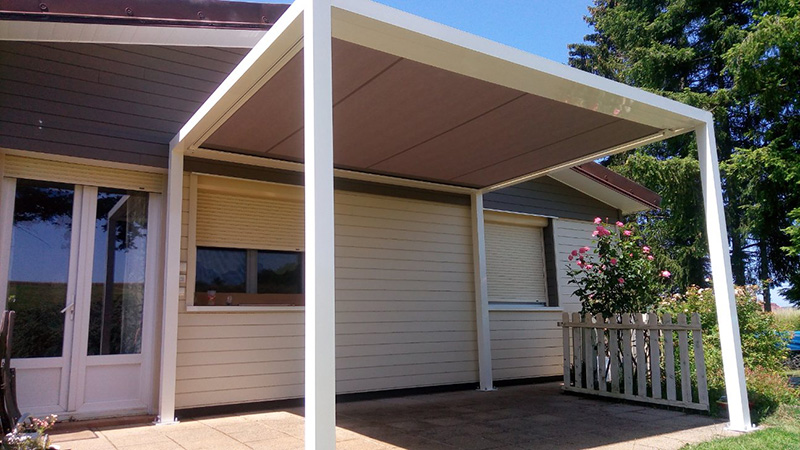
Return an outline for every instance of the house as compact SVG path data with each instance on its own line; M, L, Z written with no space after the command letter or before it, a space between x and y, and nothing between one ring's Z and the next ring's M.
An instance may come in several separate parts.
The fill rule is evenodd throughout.
M20 401L27 410L85 417L153 412L169 424L180 409L306 397L307 448L330 448L336 394L470 383L491 391L494 381L561 376L560 313L578 309L565 283L566 253L589 240L591 219L656 207L659 196L590 161L683 133L697 133L706 202L712 266L717 288L732 428L747 429L749 425L711 114L585 73L364 0L298 0L292 6L201 1L97 1L5 4L0 12L0 168L0 298L19 313L14 344Z

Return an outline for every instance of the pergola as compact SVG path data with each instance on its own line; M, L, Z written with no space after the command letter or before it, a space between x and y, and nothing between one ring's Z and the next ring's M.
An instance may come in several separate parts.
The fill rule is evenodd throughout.
M697 135L710 253L721 338L731 429L744 431L751 428L734 297L712 117L710 113L526 53L365 0L296 0L171 142L169 162L165 299L177 299L179 291L183 156L228 160L299 171L305 173L306 287L305 353L306 449L323 449L335 447L334 176L471 195L481 390L492 390L482 202L483 194L589 161L691 131ZM175 371L178 305L168 301L164 311L160 411L161 423L171 422L175 411Z

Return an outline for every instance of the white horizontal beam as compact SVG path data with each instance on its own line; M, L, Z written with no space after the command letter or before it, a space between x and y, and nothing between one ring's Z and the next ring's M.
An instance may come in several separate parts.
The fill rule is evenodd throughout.
M412 188L468 195L477 189L431 182L421 181L343 169L334 169L335 176L339 178ZM186 155L200 158L268 168L298 172L304 172L304 167L303 163L286 161L269 158L222 151L201 148L186 151Z
M644 145L661 141L678 135L687 133L692 131L692 129L680 129L676 130L666 130L647 137L626 143L598 152L596 152L559 164L505 181L496 184L480 190L484 193L491 192L525 182L558 171L575 167L594 160L640 147Z
M591 110L662 129L694 127L702 122L703 110L601 77L483 38L373 2L361 0L333 0L333 29L334 37L443 69Z

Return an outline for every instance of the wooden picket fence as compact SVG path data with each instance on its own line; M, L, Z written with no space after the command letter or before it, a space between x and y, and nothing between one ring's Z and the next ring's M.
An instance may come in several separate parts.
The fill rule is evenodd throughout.
M563 349L564 389L568 391L701 410L709 410L706 372L699 314L694 313L688 323L686 314L678 314L676 324L668 313L660 317L654 313L646 314L619 314L607 320L600 315L584 315L563 313L563 321L559 323L563 332ZM690 356L689 336L691 332L696 377L693 383L690 367ZM677 334L677 348L674 342Z

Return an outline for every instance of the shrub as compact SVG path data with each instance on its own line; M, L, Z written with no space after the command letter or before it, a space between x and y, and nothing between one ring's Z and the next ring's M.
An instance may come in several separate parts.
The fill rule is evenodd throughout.
M570 263L567 268L570 279L569 284L577 285L573 294L580 298L582 305L581 313L600 314L607 318L620 313L640 313L652 310L668 291L670 273L665 270L659 270L650 248L645 245L635 225L618 222L613 226L605 223L598 217L594 221L597 226L593 233L593 248L588 246L573 250L569 256Z
M788 334L777 330L773 315L763 311L757 300L758 287L754 286L736 286L735 291L743 358L748 385L748 393L757 413L763 414L774 409L776 405L783 403L796 403L798 399L797 393L789 384L783 372L783 365L788 353L786 345ZM691 286L684 295L674 295L659 306L659 313L700 313L710 396L713 403L725 392L719 332L713 289Z
M774 411L781 405L792 405L796 404L800 398L799 392L790 385L786 376L781 373L762 368L757 367L753 369L746 368L745 372L748 389L749 401L753 406L751 411L755 417L765 417Z

